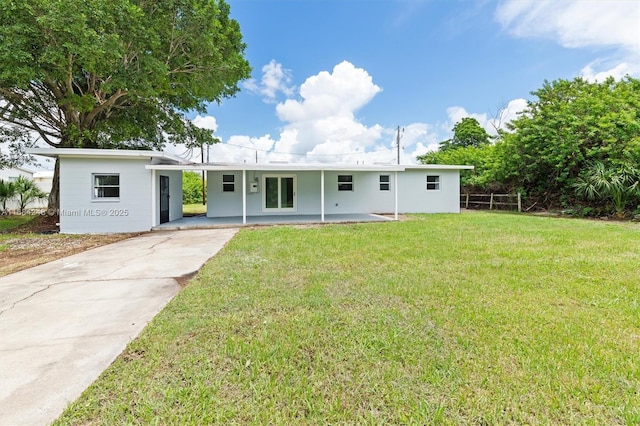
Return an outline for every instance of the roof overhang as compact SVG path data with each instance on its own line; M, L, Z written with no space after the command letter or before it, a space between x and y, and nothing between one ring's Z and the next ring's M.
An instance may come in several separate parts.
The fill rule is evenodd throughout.
M106 158L129 159L142 159L146 158L158 163L181 164L186 163L184 159L164 152L144 150L128 150L106 149L65 148L31 148L26 150L27 154L37 155L54 158Z
M404 170L415 170L413 169L421 170L419 169L432 170L473 170L475 167L471 165L453 165L431 164L424 164L422 165L406 165Z
M146 168L152 170L171 170L194 171L274 171L294 171L298 172L305 171L356 171L379 172L389 172L410 170L414 169L433 170L452 170L473 169L475 166L441 165L361 165L338 164L280 163L208 163L199 164L166 165L159 164L147 165Z
M154 170L211 171L297 171L351 171L388 172L412 170L472 170L475 166L459 165L443 165L437 164L407 165L385 164L357 165L334 163L191 163L182 158L165 152L141 150L94 149L75 148L29 148L26 153L54 158L91 158L128 159L149 159L151 163L145 166L147 169Z

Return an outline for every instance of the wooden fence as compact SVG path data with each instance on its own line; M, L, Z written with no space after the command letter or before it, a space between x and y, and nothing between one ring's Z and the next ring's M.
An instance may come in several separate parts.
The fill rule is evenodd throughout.
M461 208L472 209L506 210L516 210L520 213L522 210L522 202L520 193L512 194L497 194L493 193L489 194L477 194L463 193L461 195L460 204Z

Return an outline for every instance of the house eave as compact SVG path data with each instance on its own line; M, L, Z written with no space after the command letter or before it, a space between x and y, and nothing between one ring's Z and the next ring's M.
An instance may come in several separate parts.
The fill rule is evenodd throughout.
M148 169L153 170L172 170L195 171L261 171L265 172L274 171L289 171L293 172L312 171L376 172L400 172L413 169L434 170L452 170L473 169L473 166L444 165L423 165L419 166L409 165L359 165L337 164L315 164L301 163L293 164L271 163L254 164L238 163L214 163L202 164L196 163L194 164L166 165L155 165L155 164L144 166Z
M66 148L32 148L25 150L28 154L54 158L100 158L123 159L134 159L147 158L154 162L174 164L187 164L184 159L165 152L142 150L127 150L105 149Z

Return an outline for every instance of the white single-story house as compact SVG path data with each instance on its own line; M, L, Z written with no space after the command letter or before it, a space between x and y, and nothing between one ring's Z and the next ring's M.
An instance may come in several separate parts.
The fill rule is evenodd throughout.
M103 233L148 231L171 222L184 221L182 213L182 172L187 171L206 172L207 200L206 218L212 222L239 224L256 223L255 218L282 218L315 217L317 222L324 222L333 215L360 215L383 214L396 216L401 213L456 213L460 211L459 184L459 171L473 166L440 165L367 165L288 163L217 163L195 164L166 153L151 151L54 148L29 150L31 154L57 158L60 162L60 233Z
M12 182L18 179L19 176L33 180L38 188L42 191L47 194L51 191L53 176L53 171L49 170L34 170L20 166L0 169L0 179L8 182ZM27 206L28 210L32 208L37 209L46 208L48 201L47 199L40 199L38 200L34 200ZM15 200L9 200L6 204L7 210L14 210L18 209L19 203Z

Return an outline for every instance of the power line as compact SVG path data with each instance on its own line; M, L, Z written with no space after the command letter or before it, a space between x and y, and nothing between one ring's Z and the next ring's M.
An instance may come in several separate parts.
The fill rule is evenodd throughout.
M223 145L231 146L239 148L268 153L280 154L298 156L340 156L355 155L368 154L374 152L384 151L390 149L384 147L369 151L356 151L348 153L325 154L315 153L293 153L289 152L273 151L266 149L262 149L229 143L224 143Z

